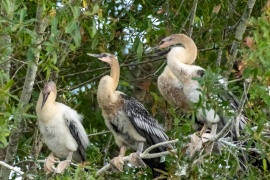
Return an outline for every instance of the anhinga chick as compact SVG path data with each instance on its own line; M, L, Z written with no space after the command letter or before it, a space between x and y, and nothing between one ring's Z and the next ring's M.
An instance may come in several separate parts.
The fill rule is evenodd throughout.
M98 86L97 97L99 105L102 110L102 114L106 125L114 136L116 143L120 148L119 156L114 158L110 162L113 167L119 170L123 170L123 161L122 159L125 153L127 146L137 152L131 154L131 164L144 166L145 163L152 168L154 177L160 176L159 172L153 170L154 168L158 169L165 170L165 162L160 162L160 158L150 159L145 159L141 160L140 155L141 152L152 145L169 140L167 135L166 135L162 126L158 124L157 120L152 117L142 104L133 98L119 91L115 91L118 85L120 74L120 69L118 61L114 55L108 53L96 54L92 54L88 53L88 55L98 58L100 60L109 64L111 68L110 76L109 74L101 78ZM166 146L160 146L151 152L159 152L166 151Z
M56 100L57 92L55 82L51 81L46 83L43 90L40 93L38 101L36 105L36 111L38 119L38 123L41 134L45 143L48 147L51 153L47 158L44 165L44 169L47 174L51 172L62 173L65 169L70 163L72 159L78 162L83 162L86 160L86 156L85 152L87 147L89 143L88 137L82 125L82 116L73 109L61 103L54 101ZM55 169L54 165L58 160L58 158L64 158L67 160L61 161Z
M199 66L193 65L197 56L197 49L196 45L192 39L184 34L174 34L165 38L159 43L158 48L160 49L168 47L171 47L167 55L167 64L170 70L173 74L180 82L183 88L184 96L192 103L198 103L202 94L200 90L202 88L198 81L193 79L195 77L203 77L205 70ZM228 119L217 113L214 109L210 108L211 109L203 108L199 108L196 113L196 116L198 120L204 123L204 126L201 131L201 135L205 132L208 127L211 128L211 136L215 136L218 126L218 124L222 124L221 128L227 123ZM237 110L238 102L232 94L228 92L228 96L226 96L231 103L230 106L232 111L236 112ZM241 119L240 125L243 129L243 125L245 122L244 115ZM225 99L221 97L220 99ZM202 105L206 106L205 104Z

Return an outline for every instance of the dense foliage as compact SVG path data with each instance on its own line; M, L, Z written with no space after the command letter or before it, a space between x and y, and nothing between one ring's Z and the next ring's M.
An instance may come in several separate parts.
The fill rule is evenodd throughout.
M107 174L103 177L96 177L95 173L112 158L118 155L119 149L115 143L111 133L107 132L96 97L97 85L102 76L109 73L109 67L85 54L89 52L93 53L108 52L114 54L118 57L121 67L121 76L118 89L134 97L143 103L159 122L165 125L170 139L178 138L179 142L175 145L178 150L177 156L166 156L166 161L169 169L168 176L172 179L269 179L269 152L270 142L267 135L270 101L269 91L270 69L269 53L270 29L270 5L261 0L255 1L218 1L214 0L202 1L147 1L123 1L119 0L93 1L88 0L76 1L62 1L38 0L28 1L2 0L0 8L1 12L0 21L0 57L0 160L20 169L27 174L25 178L30 176L36 179L44 179L45 175L42 169L44 160L49 153L46 145L42 145L42 139L38 131L35 106L40 90L49 79L57 81L58 95L57 100L71 106L84 116L83 124L89 136L91 144L87 151L87 158L89 162L87 166L88 173L81 168L69 167L63 175L50 175L50 179L129 179L133 177L139 179L150 179L151 169L136 168L125 165L124 172ZM213 153L204 156L202 163L198 158L205 153L200 153L191 158L185 153L186 146L189 141L188 135L193 133L194 111L185 114L177 108L167 103L159 93L157 87L157 78L164 67L166 58L157 56L149 52L149 48L156 46L160 39L174 33L185 33L193 38L199 50L199 54L195 63L208 70L205 77L199 80L204 86L205 94L213 92L222 93L221 89L215 85L218 73L228 79L228 88L240 99L246 99L244 110L249 120L248 126L240 142L246 143L247 150L240 150L232 146L225 146L220 154ZM9 177L9 170L1 167L0 177L4 178ZM256 148L261 153L253 154L248 148ZM20 174L12 173L12 178L20 177ZM252 2L256 2L253 7ZM249 9L251 14L249 19Z

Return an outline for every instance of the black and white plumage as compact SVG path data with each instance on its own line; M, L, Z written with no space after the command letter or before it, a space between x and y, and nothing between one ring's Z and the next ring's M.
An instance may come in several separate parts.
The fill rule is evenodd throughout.
M168 66L171 71L180 82L183 87L183 91L185 96L191 103L195 103L199 102L202 95L200 90L202 88L198 81L193 79L195 77L201 77L205 74L205 70L199 66L193 65L197 56L197 48L193 40L187 36L183 34L174 34L165 38L159 43L159 48L164 48L172 46L170 50L167 55L167 62ZM217 112L212 108L206 108L206 104L202 104L205 107L197 109L196 116L198 120L204 123L204 127L201 133L204 133L208 127L211 128L211 133L212 135L216 134L217 129L220 129L226 124L230 117L222 113ZM219 98L220 100L224 100L231 101L230 105L231 111L235 113L238 107L234 95L233 97L231 92L226 95L219 96L213 95L214 98ZM241 118L241 126L245 123L245 118L243 115Z
M96 57L103 61L111 65L111 72L109 77L109 75L102 77L99 83L97 95L99 105L101 108L105 123L114 136L116 144L120 147L120 152L119 156L114 158L110 162L112 166L121 171L123 167L123 158L127 146L137 152L131 155L133 160L131 163L135 165L144 165L144 162L151 167L153 171L153 176L156 177L161 174L153 170L155 168L165 171L165 164L160 162L160 158L150 159L148 160L144 159L143 162L140 158L140 153L145 149L152 145L162 142L167 141L168 137L164 131L163 127L156 121L144 107L143 104L119 91L116 91L120 75L120 69L118 61L114 55L107 53L100 54L87 54ZM161 152L166 150L166 146L162 146L155 149L151 152Z
M52 152L46 160L44 167L46 173L54 172L58 173L62 173L66 167L70 164L71 158L78 162L82 162L86 161L86 149L89 144L88 137L81 123L82 121L82 116L73 109L59 102L55 102L57 94L56 86L54 82L50 80L44 87L44 88L40 94L36 107L36 111L38 119L38 123L41 134L45 143ZM65 159L65 161L61 161L55 169L54 164L58 158Z

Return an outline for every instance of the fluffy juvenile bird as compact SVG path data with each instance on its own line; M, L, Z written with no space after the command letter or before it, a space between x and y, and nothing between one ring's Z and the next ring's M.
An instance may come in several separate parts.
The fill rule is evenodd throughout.
M36 112L38 119L38 123L41 134L45 143L48 147L51 152L47 158L44 165L44 169L47 174L51 172L62 173L65 169L70 163L73 158L77 162L84 162L86 159L86 149L89 144L88 137L82 125L82 116L73 109L61 103L55 101L57 96L57 92L56 85L53 81L49 81L51 82L46 83L43 90L40 93L38 101L36 105ZM64 158L67 160L61 161L55 169L54 165L58 160L58 158Z
M170 103L178 107L184 112L190 109L189 101L184 93L183 86L182 84L173 73L170 69L169 66L166 66L163 71L161 75L158 77L158 81L157 82L159 91L164 98Z
M111 68L110 76L109 74L101 78L98 87L97 96L99 105L102 110L102 114L106 125L114 136L116 143L120 148L119 156L113 158L110 162L113 167L119 170L123 169L123 159L127 146L137 152L131 154L131 163L134 165L144 166L144 162L153 170L153 177L160 176L159 172L154 170L154 168L165 171L165 162L160 162L160 158L148 159L141 159L140 154L145 149L155 144L162 142L167 141L168 137L164 131L163 127L157 122L145 108L142 104L133 98L119 91L115 91L118 85L120 74L119 62L114 55L108 53L96 54L92 54L88 53L89 56L97 57L100 60L109 64ZM159 146L150 152L161 152L166 151L166 146Z
M190 102L195 103L199 102L201 94L201 87L198 81L193 79L195 77L203 77L205 70L199 66L193 65L197 56L197 48L193 40L189 37L184 34L174 34L165 38L159 43L158 48L160 49L168 47L171 47L167 55L167 63L169 69L173 74L180 82L181 87L183 87L183 94L181 94L182 97L184 93L184 103L187 98ZM215 135L219 124L221 128L227 123L229 116L225 116L217 112L211 108L198 108L196 115L198 120L204 123L204 126L201 132L202 135L208 127L211 128L211 136ZM236 112L238 107L238 100L229 92L223 97L219 96L218 98L221 100L225 100L224 97L229 98L227 99L230 103L230 107L232 112ZM243 128L245 121L244 115L239 123L240 128ZM175 86L173 83L171 86Z

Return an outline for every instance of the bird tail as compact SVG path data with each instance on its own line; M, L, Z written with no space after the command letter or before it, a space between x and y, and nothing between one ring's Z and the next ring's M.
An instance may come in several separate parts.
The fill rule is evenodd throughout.
M153 178L154 178L158 177L162 175L162 173L158 171L156 171L156 169L166 172L167 172L166 167L166 166L165 162L160 162L160 158L154 158L152 159L143 159L144 163L148 165L152 170L152 172ZM166 180L168 178L162 178L162 180Z

